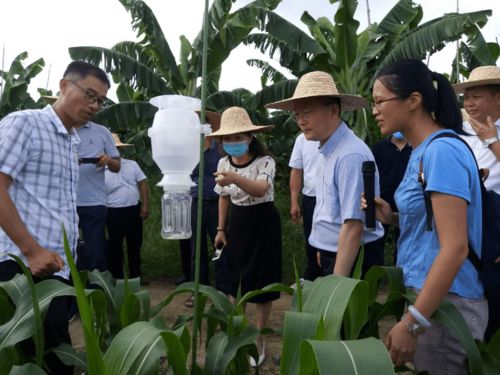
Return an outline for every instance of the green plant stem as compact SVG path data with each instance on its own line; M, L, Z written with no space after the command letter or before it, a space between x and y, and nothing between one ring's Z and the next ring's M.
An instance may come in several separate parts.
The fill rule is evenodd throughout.
M201 313L199 310L199 297L200 269L200 255L201 233L203 194L204 170L204 159L205 137L202 132L200 135L200 159L198 169L198 191L197 214L195 250L195 263L194 286L194 317L192 337L192 364L191 368L193 372L196 368L197 350L197 331L200 324ZM208 34L208 0L205 0L205 8L203 22L203 42L202 65L201 100L201 123L205 124L205 113L207 85L206 79L207 77L207 56Z

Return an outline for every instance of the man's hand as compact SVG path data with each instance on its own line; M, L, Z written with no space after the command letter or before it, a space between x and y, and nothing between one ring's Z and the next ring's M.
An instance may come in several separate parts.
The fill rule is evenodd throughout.
M142 205L141 207L140 214L141 219L144 220L149 216L149 210L147 206L146 205Z
M109 155L105 154L102 154L98 156L99 160L97 164L95 165L98 167L103 167L107 166L112 159Z
M44 248L39 246L31 251L23 253L27 259L28 265L32 274L36 277L43 278L47 277L61 270L64 266L64 261L59 254L53 251Z
M490 138L498 137L497 129L495 123L491 117L492 116L487 116L487 120L485 124L471 118L468 120L479 139L483 141L487 139L492 139Z
M301 213L301 209L299 205L295 202L292 202L291 204L290 213L291 219L294 224L298 224L300 221Z

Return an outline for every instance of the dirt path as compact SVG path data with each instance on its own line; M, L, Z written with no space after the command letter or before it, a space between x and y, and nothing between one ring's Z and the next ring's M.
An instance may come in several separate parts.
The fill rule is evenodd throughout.
M266 358L264 363L260 368L260 374L279 374L279 366L278 361L282 347L282 337L276 334L269 334L266 339ZM180 295L175 297L168 306L164 308L161 314L165 319L169 327L177 320L178 316L190 314L192 309L183 306L188 295ZM281 332L283 328L284 312L290 309L291 296L283 294L281 298L273 303L273 310L268 325L271 328L276 331ZM171 292L175 289L175 284L169 281L151 281L151 282L142 288L147 290L151 297L151 305L154 306L162 300ZM70 325L70 332L75 350L84 350L84 340L80 321L77 317ZM251 303L247 309L247 311L251 324L254 324L254 307ZM198 356L198 363L203 364L204 353L202 351Z

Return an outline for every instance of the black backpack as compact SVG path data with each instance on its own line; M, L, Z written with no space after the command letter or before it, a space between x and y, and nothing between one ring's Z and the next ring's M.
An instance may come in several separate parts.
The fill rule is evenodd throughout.
M495 263L495 261L500 255L500 195L493 191L486 189L483 182L483 171L478 168L478 176L480 183L482 202L482 246L480 259L469 242L469 246L468 259L476 269L486 291L500 290L500 263ZM426 183L422 176L423 167L421 159L420 163L418 180L422 187L424 195L426 214L426 226L428 231L432 231L432 222L433 218L432 205L430 195L425 191L426 187ZM465 144L475 159L473 152L467 143L455 133L443 132L433 137L430 141L427 146L436 139L441 138L454 138L459 140Z

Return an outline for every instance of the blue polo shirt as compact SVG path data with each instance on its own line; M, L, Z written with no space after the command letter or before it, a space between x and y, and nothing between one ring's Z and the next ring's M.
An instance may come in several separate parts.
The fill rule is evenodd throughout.
M403 269L404 282L406 286L421 289L432 265L440 249L436 228L434 222L432 231L426 231L426 216L423 190L418 181L419 168L421 158L423 165L423 172L427 185L426 191L444 193L459 197L467 202L467 219L469 240L479 257L481 253L481 240L482 220L481 195L476 163L471 153L460 140L449 138L440 138L428 143L434 136L447 130L442 130L432 134L413 151L404 177L396 192L395 199L400 213L399 220L401 232L398 243L398 254L397 265ZM466 259L451 286L450 292L466 298L481 298L483 294L483 288L476 271L470 261Z
M79 158L92 158L97 157L102 154L106 154L113 158L119 158L119 153L115 146L110 131L103 126L92 122L89 122L76 130L80 140L78 155ZM80 174L77 192L77 206L94 206L101 205L105 206L107 202L107 198L105 184L105 167L98 167L94 164L81 164L79 167Z
M364 190L362 168L362 162L367 161L374 161L374 157L367 145L353 133L343 121L324 145L320 148L316 182L316 204L313 216L312 230L309 239L309 243L316 248L322 250L336 252L341 228L344 222L349 219L356 219L365 222L365 213L361 208L361 194ZM361 243L369 243L383 236L383 226L377 220L375 232L364 230ZM377 171L375 177L375 195L379 196L379 177Z

